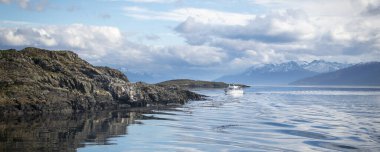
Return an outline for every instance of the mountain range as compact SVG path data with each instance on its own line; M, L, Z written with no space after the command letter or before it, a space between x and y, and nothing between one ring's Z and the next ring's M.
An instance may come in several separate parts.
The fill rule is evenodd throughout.
M237 83L267 85L283 85L308 77L314 76L319 74L338 70L350 66L349 64L346 64L334 62L329 62L322 60L315 60L311 62L300 62L298 63L294 61L287 62L278 64L265 64L252 66L242 73L234 75L229 75L220 77L215 81L221 81L231 83Z
M322 60L315 60L309 63L305 62L302 64L300 64L301 67L307 70L319 73L323 73L335 71L337 70L351 66L351 64L346 64L335 62L329 62Z
M296 81L291 83L291 84L298 85L369 85L371 86L376 85L380 85L380 62L371 62L367 63L362 63L338 70L326 73L319 74L314 76L302 79Z
M380 85L380 62L374 62L354 64L347 64L335 62L330 62L322 60L315 60L310 62L298 62L292 61L276 64L265 64L257 65L247 68L244 72L237 74L223 76L216 79L213 81L219 81L229 83L251 84L256 85L286 85L290 84L295 85ZM136 73L123 69L119 69L128 75L128 78L133 82L141 81L151 83L155 83L167 80L173 79L170 75L162 76L146 73Z

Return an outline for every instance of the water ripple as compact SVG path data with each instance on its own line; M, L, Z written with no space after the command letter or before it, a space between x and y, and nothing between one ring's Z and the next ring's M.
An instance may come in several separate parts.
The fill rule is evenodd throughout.
M304 131L296 130L275 130L278 132L291 135L310 138L316 139L327 140L337 140L340 138L328 135L315 132Z
M262 122L262 124L273 126L279 127L292 128L296 127L296 126L283 123L271 122Z
M319 141L305 141L304 143L314 146L320 147L332 150L345 151L365 151L362 149L360 149L351 145L342 144L329 142Z
M128 127L128 135L113 141L125 151L227 151L380 151L380 88L320 87L253 87L240 97L225 96L222 90L201 90L197 92L211 96L205 101L194 101L178 108L167 110L159 110L149 114L145 114L147 120L143 120L143 125ZM109 151L121 151L112 147L107 147ZM140 149L144 146L152 148Z

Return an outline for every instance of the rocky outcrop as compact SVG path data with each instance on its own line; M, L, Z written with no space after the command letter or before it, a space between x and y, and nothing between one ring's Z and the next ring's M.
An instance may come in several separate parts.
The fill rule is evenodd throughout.
M81 59L75 53L68 51L51 51L35 48L26 48L20 51L12 50L4 50L0 51L0 114L15 113L44 112L73 112L93 110L112 109L139 106L157 105L178 104L182 104L189 100L200 100L202 96L186 90L178 89L166 89L158 86L141 83L130 83L125 75L119 71L106 67L96 67Z

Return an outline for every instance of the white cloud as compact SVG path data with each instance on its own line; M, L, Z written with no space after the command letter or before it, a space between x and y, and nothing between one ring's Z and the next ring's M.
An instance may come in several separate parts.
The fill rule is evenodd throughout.
M155 11L139 7L126 7L125 10L128 16L141 19L158 20L165 20L181 22L174 30L186 39L187 44L198 46L205 46L219 49L224 51L226 56L222 61L231 65L241 63L245 65L255 64L259 62L263 63L289 60L322 59L340 60L337 58L349 58L346 56L357 56L363 57L367 54L377 55L380 47L379 30L380 21L375 18L374 15L362 15L367 10L374 10L375 3L367 1L355 2L349 0L337 1L331 1L323 0L319 2L309 0L303 1L297 0L292 2L276 1L261 1L260 5L275 9L261 14L246 14L227 12L196 8L181 8L168 11ZM251 52L255 50L256 56L249 55L245 52ZM367 61L371 59L367 57L360 60ZM334 59L328 56L339 56ZM252 62L253 57L258 60Z
M0 39L3 44L10 45L18 45L25 42L26 40L23 35L18 35L14 33L16 32L5 30L0 30L0 32L2 36Z
M197 8L180 8L165 12L163 11L154 11L139 7L133 6L131 7L125 7L124 10L126 12L125 15L136 18L140 19L161 20L176 21L180 22L184 21L188 18L194 18L197 22L210 24L233 25L243 25L247 23L251 19L255 18L255 15L244 14L238 13L225 12L207 9Z
M121 45L123 37L119 29L114 27L102 26L90 26L79 24L74 24L66 26L52 26L30 27L8 28L0 28L0 45L12 47L13 46L32 46L52 48L67 49L71 49L80 50L80 54L90 57L100 57L106 53L107 49L117 47Z
M182 8L176 8L167 11L147 9L150 4L136 4L140 3L164 3L175 2L175 0L164 1L160 0L122 0L132 2L137 5L122 8L126 17L144 20L144 24L148 22L153 24L146 27L154 29L140 33L136 32L134 38L140 36L143 42L161 45L157 46L136 43L130 40L140 41L129 37L118 28L109 26L95 26L79 24L74 24L63 26L56 26L15 22L11 21L0 21L0 47L4 48L32 46L53 49L66 49L75 51L87 60L98 65L112 65L148 71L165 73L169 71L175 72L181 71L185 73L195 69L214 74L218 72L236 72L254 64L280 62L291 60L308 60L323 59L342 62L357 62L379 60L380 50L380 23L379 16L380 0L338 0L334 1L328 0L294 0L290 1L276 0L249 0L257 10L249 10L242 7L241 12L254 12L258 14L238 13L214 10L206 8L211 4L219 3L219 0L205 3L198 1L193 7L183 6L190 3L183 3ZM156 26L167 25L165 21L172 21L179 24L170 35L177 35L169 38L154 32L161 32L162 27L155 28ZM37 1L22 1L0 0L1 3L12 3L33 11ZM208 3L202 8L193 8L195 6ZM162 46L162 41L168 41L169 46ZM171 8L170 7L159 7L158 9ZM187 44L182 44L183 37Z
M121 32L118 28L107 26L92 26L80 24L74 24L65 26L35 26L5 27L0 28L0 48L5 49L14 48L19 49L30 46L48 49L61 50L71 50L77 53L83 58L96 65L107 65L117 67L126 67L131 69L161 73L170 72L177 75L178 70L182 70L182 74L186 73L186 69L215 66L221 64L226 60L228 55L220 48L204 46L178 45L166 46L149 46L132 42L127 39L126 35Z
M233 67L240 67L235 69L242 70L251 66L254 65L266 63L280 63L285 61L285 59L284 55L279 53L274 50L270 49L271 50L248 50L244 51L244 55L241 57L239 57L235 58L228 63L228 66Z
M183 46L173 46L168 48L170 52L176 56L180 57L180 58L188 63L188 64L193 65L204 66L208 66L214 64L219 64L223 62L223 60L227 58L227 54L220 49L219 48L204 46L190 46L187 45Z
M329 34L332 41L339 43L343 43L347 41L351 41L353 38L352 33L348 32L343 26L337 26L336 28L332 29L330 33Z
M296 9L278 10L272 11L262 14L258 14L256 18L251 19L247 24L241 25L219 25L206 23L197 21L191 18L179 24L175 29L181 36L185 38L187 43L194 45L203 45L230 50L229 56L233 56L232 64L255 64L259 62L265 63L269 61L271 62L291 60L318 59L329 59L337 61L344 61L344 58L352 60L356 57L355 61L370 61L375 59L369 55L378 55L380 51L380 21L376 17L375 2L364 1L360 2L344 1L335 1L328 3L336 8L336 12L334 12L332 7L327 5L327 1L322 0L320 4L314 1L304 1L289 2L275 1L260 1L262 5L270 6L272 8L282 7L286 4L290 8L297 6L291 4L299 2L301 7ZM256 56L239 53L235 51L246 52L250 52L247 50L255 50ZM372 9L372 15L363 14L364 10ZM249 59L258 57L255 63ZM317 7L327 12L318 11ZM274 56L273 53L280 54L280 56ZM328 56L338 56L333 58ZM342 6L342 8L336 6Z
M194 44L203 44L207 42L200 42L213 40L213 37L217 37L233 39L250 40L262 41L263 42L272 43L281 42L279 43L288 42L308 40L314 39L316 33L316 28L308 19L306 15L302 15L302 11L287 10L285 11L278 11L267 15L256 17L255 19L251 19L247 24L243 25L220 25L208 24L196 21L196 19L192 18L187 19L186 21L177 26L176 31L186 38L189 43Z

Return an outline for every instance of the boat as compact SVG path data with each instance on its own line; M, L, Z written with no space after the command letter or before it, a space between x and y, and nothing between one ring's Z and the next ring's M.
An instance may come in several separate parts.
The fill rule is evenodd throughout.
M232 84L233 85L229 84L229 86L224 90L226 95L240 95L244 94L244 91L242 87L240 86L239 86Z

